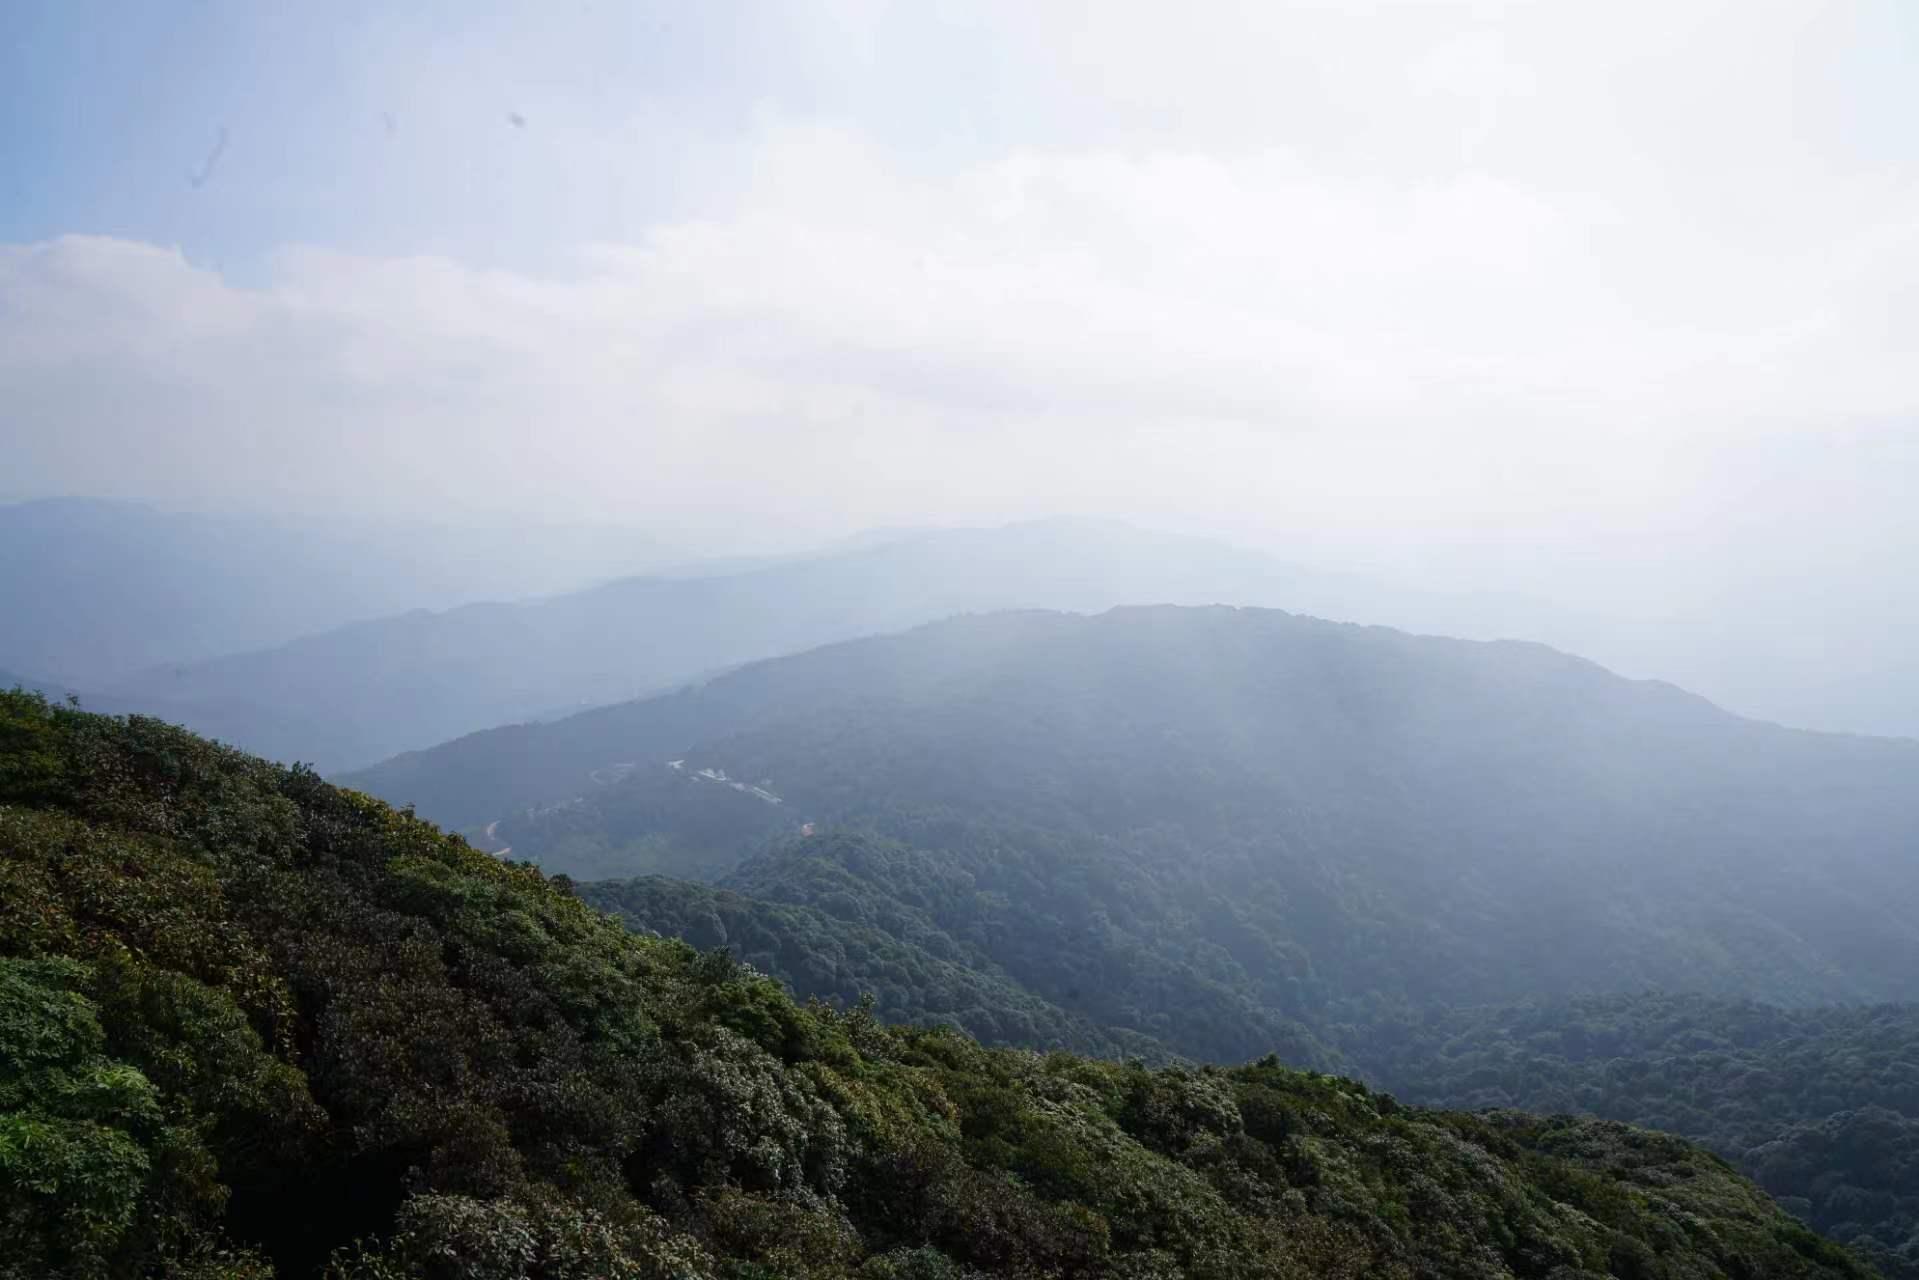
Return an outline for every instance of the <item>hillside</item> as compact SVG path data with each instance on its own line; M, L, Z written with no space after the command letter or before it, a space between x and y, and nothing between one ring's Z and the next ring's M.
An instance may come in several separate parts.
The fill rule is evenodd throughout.
M1348 1082L1260 1065L1167 1070L984 1050L952 1032L889 1030L862 1013L798 1007L769 980L680 943L634 937L527 868L503 864L378 803L150 721L106 719L0 694L0 1216L6 1276L173 1274L253 1280L267 1276L723 1277L1204 1276L1863 1277L1867 1271L1787 1218L1718 1160L1674 1140L1615 1125L1422 1112Z
M1424 1015L1369 1029L1354 1051L1365 1058L1369 1077L1411 1098L1439 1105L1581 1113L1667 1130L1701 1142L1732 1161L1800 1217L1858 1249L1891 1278L1919 1280L1919 1004L1793 1009L1700 997L1639 994Z
M1148 1036L1099 1027L1085 1013L1070 1013L1025 989L980 947L951 937L923 912L902 912L871 920L844 919L816 905L766 900L744 893L660 875L627 880L592 882L577 886L579 897L638 931L682 939L704 950L723 947L760 972L776 977L801 999L820 999L846 1009L872 998L877 1015L893 1022L955 1026L986 1044L999 1047L1063 1049L1109 1059L1126 1055L1165 1062L1172 1056L1164 1045ZM929 895L946 887L935 877L925 886ZM1293 1056L1294 1065L1320 1065Z
M659 871L714 880L807 821L890 837L973 879L980 892L949 904L990 937L1082 956L1095 944L1138 965L1185 969L1249 995L1276 1018L1312 1025L1362 1019L1397 1004L1495 1003L1537 996L1671 987L1799 1003L1913 998L1919 948L1919 743L1807 734L1742 720L1671 687L1627 680L1537 645L1449 641L1254 610L1166 608L968 618L750 666L700 687L527 730L478 736L353 778L354 784L459 827L490 822L516 856L595 878ZM769 788L778 807L692 777L703 769ZM1242 1046L1207 1036L1169 1041L1181 1052L1230 1057ZM1127 1027L1185 1014L1147 995Z
M1294 1063L1334 1064L1406 1099L1439 1106L1589 1115L1667 1131L1701 1142L1756 1180L1795 1215L1860 1252L1891 1280L1919 1279L1919 1004L1788 1009L1746 1001L1642 993L1456 1010L1434 1007L1321 1030L1337 1044L1298 1041L1288 1051ZM882 1017L925 1025L953 1024L994 1043L1043 1047L1088 1044L1087 1016L1054 1011L1000 967L991 940L957 926L975 889L936 863L856 837L825 834L756 860L728 877L722 890L661 877L582 885L581 896L638 929L726 948L800 992L849 1007L870 995ZM1188 1006L1234 995L1188 985L1175 998ZM1164 1059L1170 1047L1135 1036L1130 1051ZM888 881L909 888L908 901L876 895L873 884ZM1271 1027L1276 1043L1288 1044L1286 1028ZM1232 1014L1257 1022L1243 1002ZM889 863L909 873L889 878Z
M1136 860L1113 865L1097 852L1041 844L1039 833L1025 833L1004 844L923 850L862 836L834 833L782 845L724 877L723 889L754 905L736 941L729 928L727 944L805 994L831 999L872 992L884 1017L918 1023L952 1023L989 1042L1041 1047L1085 1041L1052 1039L1053 1022L1035 1020L1025 1007L1036 1001L1145 1056L1237 1060L1272 1051L1292 1063L1330 1069L1342 1060L1307 1024L1319 1021L1308 1008L1276 1006L1207 932L1190 896L1159 897L1173 891L1167 877ZM700 886L657 878L586 884L582 895L636 927L682 937L688 924L711 931L698 902ZM956 960L976 981L963 987L945 978L926 957ZM1264 939L1274 953L1304 960L1296 939ZM893 945L874 945L859 935L875 929ZM1042 856L1024 857L1019 845L1036 846Z

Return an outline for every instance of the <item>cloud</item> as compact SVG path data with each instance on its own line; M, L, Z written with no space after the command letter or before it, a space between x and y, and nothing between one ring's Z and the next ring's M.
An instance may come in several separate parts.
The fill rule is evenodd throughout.
M849 4L771 23L747 51L687 35L685 48L770 71L734 88L723 127L709 99L620 98L613 38L563 27L475 29L421 57L427 34L384 25L362 89L404 121L401 143L338 153L333 205L397 198L465 219L455 253L398 251L337 238L284 246L232 279L169 247L83 235L0 249L0 424L19 487L221 502L590 515L799 537L873 523L989 518L1065 508L1177 514L1360 545L1515 542L1574 548L1598 533L1650 547L1811 483L1838 508L1860 478L1841 464L1782 471L1740 463L1757 453L1900 435L1915 417L1919 194L1842 110L1851 36L1803 5L1621 7L1579 15L1555 7L1256 5L1176 24L1157 6L1011 6L952 12ZM485 95L457 84L509 86L526 131L459 132ZM672 189L635 223L583 213L649 180ZM518 243L542 225L554 236L532 253L482 253L489 216ZM594 93L574 95L563 71L591 43ZM267 160L236 143L231 186Z
M742 504L781 513L828 493L875 519L972 504L1128 501L1326 505L1392 498L1408 506L1369 519L1532 507L1641 491L1698 443L1913 411L1919 383L1885 307L1915 264L1897 209L1881 212L1881 231L1770 262L1763 287L1738 287L1739 263L1715 261L1706 238L1646 234L1617 208L1475 172L1416 186L1324 175L1286 151L1024 151L944 176L908 177L860 138L825 128L779 128L755 141L753 188L727 213L654 227L637 244L585 246L564 269L539 276L426 257L372 257L308 247L278 253L259 287L239 287L157 246L75 236L0 255L0 370L12 442L44 484L97 488L103 460L128 459L120 480L215 500L264 491L313 502L488 503L609 513Z

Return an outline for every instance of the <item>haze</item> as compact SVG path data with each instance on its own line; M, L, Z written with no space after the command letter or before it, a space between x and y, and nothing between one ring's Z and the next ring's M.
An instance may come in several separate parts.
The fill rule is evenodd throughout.
M791 551L876 526L976 525L1070 513L1216 535L1316 567L1363 571L1414 589L1506 599L1451 630L1544 638L1634 674L1673 679L1742 711L1816 727L1919 734L1914 675L1919 291L1919 11L1886 4L953 5L413 6L341 5L282 15L238 3L179 10L31 2L13 11L0 61L0 439L5 497L88 494L207 512L289 513L308 520L627 524L688 553Z

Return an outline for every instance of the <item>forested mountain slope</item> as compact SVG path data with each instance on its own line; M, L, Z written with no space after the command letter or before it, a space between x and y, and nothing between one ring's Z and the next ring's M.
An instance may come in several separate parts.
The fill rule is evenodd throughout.
M865 919L845 918L815 904L778 901L665 876L579 884L580 897L638 930L686 940L704 950L722 946L756 969L779 979L803 999L818 998L848 1009L870 997L878 1015L891 1022L956 1026L990 1046L1071 1050L1101 1057L1134 1056L1163 1062L1176 1057L1165 1044L1146 1035L1100 1025L1085 1012L1070 1013L1020 984L979 943L946 933L928 911L900 910ZM929 896L951 887L933 876L923 886ZM1325 1062L1294 1054L1287 1059L1292 1065L1315 1066Z
M808 820L892 838L978 886L976 927L1009 947L1057 937L1062 957L1099 947L1243 992L1276 1019L1314 1025L1366 1019L1398 1002L1437 1005L1663 987L1796 1002L1914 997L1919 946L1919 743L1809 734L1742 720L1669 686L1627 680L1537 645L1448 641L1256 610L1163 608L966 618L751 666L690 690L540 727L468 740L355 779L360 786L458 824L493 822L516 856L599 877L659 870L716 879ZM1182 1052L1229 1058L1243 1046L1208 1033L1169 1041ZM1183 1014L1145 993L1129 1029L1154 1033L1151 1018ZM778 805L696 776L701 769L762 788ZM859 874L872 894L891 899L894 887Z
M1641 993L1457 1010L1433 1007L1319 1029L1331 1044L1281 1026L1268 1029L1298 1063L1333 1063L1405 1098L1433 1105L1592 1115L1671 1132L1704 1143L1754 1178L1794 1214L1857 1250L1895 1280L1919 1279L1919 1003L1798 1009L1690 995ZM881 1017L924 1024L952 1023L993 1042L1040 1047L1071 1044L1107 1051L1087 1033L1088 1015L1055 1012L994 958L993 934L972 934L963 923L974 889L901 851L845 835L824 835L747 864L718 889L658 876L581 885L581 895L639 929L726 947L805 994L850 1006L870 994ZM1178 971L1156 975L1168 1007L1217 1005L1224 1015L1259 1018L1230 988L1209 990ZM1071 961L1021 966L1039 952L1000 947L1015 971L1046 989L1052 973L1071 973ZM873 891L889 861L911 870L920 892L890 899ZM1139 984L1122 980L1081 1006L1099 1013L1130 997ZM1134 1036L1127 1050L1163 1059L1172 1048ZM1100 979L1113 983L1118 970L1108 962Z
M79 1275L532 1277L1399 1276L1843 1277L1868 1274L1710 1156L1670 1139L1614 1125L1420 1112L1352 1084L1274 1065L1157 1071L1068 1057L987 1051L951 1032L889 1030L863 1014L798 1007L770 981L679 943L635 937L526 868L497 861L377 802L145 720L112 721L4 693L0 724L0 1275Z
M781 844L728 875L721 885L738 900L704 901L703 887L664 877L584 884L581 893L634 926L674 936L714 935L707 910L731 906L719 919L728 946L805 994L834 1000L871 992L885 1017L918 1023L950 1022L991 1043L1044 1047L1087 1041L1052 1039L1061 1023L1026 1012L1032 1001L1060 1010L1074 1029L1084 1020L1106 1041L1151 1058L1194 1057L1233 1061L1277 1051L1288 1063L1333 1068L1341 1060L1309 1026L1309 1010L1276 1006L1211 935L1190 900L1155 900L1172 889L1172 880L1138 864L1117 867L1068 847L1029 858L1009 844L933 852L859 835L831 833ZM931 961L950 957L976 981L955 984ZM1293 939L1265 939L1274 955L1300 954ZM1117 897L1103 887L1111 875L1130 886L1134 894ZM891 947L861 936L877 930Z
M1370 1078L1411 1098L1438 1105L1581 1113L1658 1128L1698 1140L1736 1163L1800 1216L1865 1253L1888 1276L1919 1280L1919 1003L1796 1010L1687 995L1638 994L1452 1012L1432 1011L1399 1024L1371 1027L1351 1048Z

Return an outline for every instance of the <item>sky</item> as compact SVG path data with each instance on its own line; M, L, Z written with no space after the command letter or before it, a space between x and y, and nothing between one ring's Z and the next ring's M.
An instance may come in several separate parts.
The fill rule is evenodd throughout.
M0 495L90 494L206 509L630 522L724 551L770 549L880 525L949 524L1079 512L1224 534L1313 563L1359 566L1640 615L1820 617L1849 630L1919 623L1909 584L1919 539L1919 4L1861 3L969 3L123 4L14 0L0 56Z

